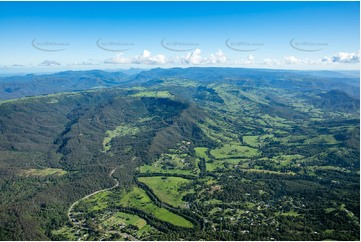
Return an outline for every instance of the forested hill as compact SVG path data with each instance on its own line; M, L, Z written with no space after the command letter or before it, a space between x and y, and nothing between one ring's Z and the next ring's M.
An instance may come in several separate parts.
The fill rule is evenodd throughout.
M108 72L99 70L81 71L68 71L45 75L37 74L32 74L21 76L16 76L0 77L0 100L12 99L21 97L38 95L55 93L67 91L77 91L118 86L129 87L150 81L154 81L161 78L180 78L196 80L205 84L215 82L230 82L237 83L244 86L284 88L295 90L316 90L329 91L335 89L343 91L355 98L359 98L359 77L350 74L346 75L341 72L329 71L301 71L258 69L234 68L173 68L167 69L157 68L145 71L137 70L133 70L113 72Z
M133 73L94 71L65 72L45 75L28 75L20 77L5 77L0 80L0 175L0 240L244 240L360 240L360 234L360 128L359 83L357 79L337 72L278 71L257 69L214 68L158 69Z

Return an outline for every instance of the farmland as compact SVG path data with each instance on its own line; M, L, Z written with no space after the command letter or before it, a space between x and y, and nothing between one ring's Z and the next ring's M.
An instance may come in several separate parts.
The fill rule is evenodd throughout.
M0 134L1 210L1 238L5 240L225 240L346 240L359 240L359 106L353 92L342 93L336 81L333 87L339 89L336 93L319 84L325 79L318 77L309 78L309 82L300 82L297 74L267 73L257 71L246 78L248 72L241 70L196 68L180 70L157 70L164 75L148 73L147 78L110 88L73 92L65 92L3 101L0 105ZM286 88L275 84L281 77L293 80ZM333 98L337 98L337 109L333 109ZM222 73L213 78L211 73Z

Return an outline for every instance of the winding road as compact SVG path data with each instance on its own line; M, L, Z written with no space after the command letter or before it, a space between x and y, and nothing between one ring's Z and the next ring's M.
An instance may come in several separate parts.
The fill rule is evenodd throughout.
M81 198L73 203L69 208L67 214L69 220L72 225L75 226L79 225L79 222L74 222L74 219L71 218L71 214L73 209L78 203L91 197L101 192L108 191L113 189L119 186L119 183L117 179L113 177L112 176L116 169L119 168L117 167L116 167L109 173L109 177L112 177L115 182L115 185L109 188L98 190ZM121 165L120 167L122 167L125 165ZM134 157L133 160L135 159Z
M80 203L80 202L85 200L101 192L108 191L114 189L119 186L119 181L115 178L113 176L114 173L117 168L124 167L124 165L121 165L114 168L110 171L109 176L110 177L115 181L115 185L111 186L113 187L98 190L79 199L72 204L69 208L67 212L67 216L70 222L73 227L79 227L77 228L88 230L88 229L83 227L80 221L76 221L76 219L72 218L72 214L74 207ZM135 237L129 234L123 233L117 231L111 230L107 231L103 232L109 233L118 234L129 239L130 240L137 240ZM137 158L135 157L130 161L133 161Z

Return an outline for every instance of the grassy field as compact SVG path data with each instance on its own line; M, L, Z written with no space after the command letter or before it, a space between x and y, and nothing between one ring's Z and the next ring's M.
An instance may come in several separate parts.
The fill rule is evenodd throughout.
M184 161L186 157L187 159L187 155L186 154L184 155L168 154L166 156L165 154L167 161L168 159L168 163L170 163L174 165L175 167L183 169L187 167L186 163Z
M212 172L218 169L219 168L224 168L224 163L223 161L215 160L211 162L207 162L206 165L206 169L208 172Z
M144 165L138 168L141 173L152 173L173 174L196 175L198 175L199 171L197 164L197 159L189 157L187 154L163 154L162 157L155 162L150 165Z
M292 172L281 173L283 172L273 171L268 170L256 169L242 169L242 171L250 172L254 172L265 173L279 175L295 175L295 173L291 171Z
M243 141L245 144L254 148L261 147L266 143L270 141L271 140L268 140L266 141L267 138L270 139L274 137L272 134L267 134L263 135L258 135L260 136L255 135L243 136ZM273 129L264 129L272 132L273 132Z
M140 229L144 227L147 224L145 220L136 215L120 212L118 212L116 213L104 221L102 224L103 227L108 228L113 226L122 225L133 225L137 227Z
M227 123L223 121L218 120L206 119L206 122L202 124L200 123L198 124L199 126L206 135L211 139L215 141L223 143L224 142L231 142L236 140L239 138L234 133L226 129ZM211 128L209 128L213 126L215 127L222 127L222 131L216 131Z
M294 155L285 155L287 154L283 155L274 156L271 158L260 158L260 160L264 160L277 163L280 166L287 166L291 164L291 161L298 162L303 161L304 157L304 156L296 154Z
M178 177L141 177L137 179L143 183L150 187L158 198L162 201L168 204L179 207L185 207L185 202L181 198L188 193L193 191L181 189L183 188L181 187L192 182L190 180Z
M139 230L133 232L132 235L138 237L136 238L140 238L144 236L148 236L151 233L157 233L157 230L153 227L148 224L145 220L136 215L131 214L122 212L117 212L100 223L100 227L102 227L102 230L118 230L119 227L124 226L132 225L137 227L138 229Z
M104 209L108 207L109 200L109 196L107 195L111 194L111 191L102 191L82 201L85 202L87 207L89 207L89 211L98 211Z
M161 166L157 166L153 164L154 165L144 165L140 167L139 168L140 173L152 173L171 174L175 174L192 175L197 175L197 171L195 170L190 170L174 169L170 169L164 170Z
M223 169L227 170L234 169L235 164L236 165L241 168L248 168L248 162L244 162L244 160L242 159L226 159L224 160L216 160L210 161L206 163L206 167L207 171L212 172L218 169ZM229 168L226 168L227 167Z
M245 146L241 146L237 144L225 144L225 145L219 148L211 150L210 152L212 156L213 156L217 159L221 159L237 157L252 157L257 155L258 154L258 150L257 149Z
M52 98L57 97L61 98L64 96L75 96L75 95L79 96L81 94L77 92L58 92L60 93L47 94L35 96L23 97L13 99L1 100L0 101L0 105L4 103L17 102L22 102L34 101L44 99L48 99L50 100L46 103L57 103L58 101L57 99L49 99ZM55 100L55 102L53 101Z
M58 230L53 230L52 232L53 236L60 236L66 238L66 240L72 241L76 241L78 239L78 235L77 237L74 232L75 232L73 228L66 226L65 226Z
M34 169L24 170L19 173L20 176L27 176L25 177L34 176L38 177L53 176L62 176L68 173L67 172L67 171L60 169L50 168L47 168L43 169Z
M258 141L258 136L243 136L243 141L248 145L253 147L257 147L259 142Z
M148 196L145 191L135 186L131 192L125 193L121 200L117 203L124 207L132 207L143 211L154 216L159 219L177 226L192 228L193 224L184 218L169 211L164 208L161 208L155 205Z
M9 103L17 100L18 99L10 99L8 100L0 100L0 105L5 103Z
M344 168L333 166L309 166L306 168L312 171L321 170L329 170L343 172L350 173L351 171Z
M180 87L180 86L185 87L197 87L199 84L195 81L183 78L179 78L179 77L177 78L163 78L164 83L161 84L162 86L173 87L173 86Z
M103 150L105 151L109 151L111 147L111 140L116 137L128 135L133 135L138 133L139 132L139 128L135 127L125 126L119 126L115 128L117 129L106 131L106 136L103 141Z
M206 153L206 152L208 149L209 148L201 147L198 147L194 148L194 149L196 153L196 156L200 158L204 158L206 161L210 160L210 159Z
M287 145L290 143L297 145L302 145L308 138L309 140L309 136L303 135L294 135L290 136L284 137L278 139L282 144Z
M164 98L168 98L173 96L170 92L166 91L150 91L146 92L146 91L144 92L140 92L132 95L132 96L137 97L149 97Z
M291 210L287 212L284 212L280 213L282 212L277 212L276 215L280 216L284 216L297 217L301 215L299 214L295 211L293 210Z
M311 138L306 140L305 143L306 144L335 144L339 143L334 137L333 135L318 135L317 137Z
M290 127L291 122L287 120L277 116L271 116L267 114L263 114L265 115L260 115L260 116L265 122L273 127L280 128L290 128L291 126Z

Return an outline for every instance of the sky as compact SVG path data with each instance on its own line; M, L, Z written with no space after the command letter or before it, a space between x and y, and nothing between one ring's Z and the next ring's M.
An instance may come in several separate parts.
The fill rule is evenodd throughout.
M113 69L171 67L212 66L315 70L358 70L360 58L360 27L359 2L0 2L0 73L43 72L58 70L102 69L109 70Z

